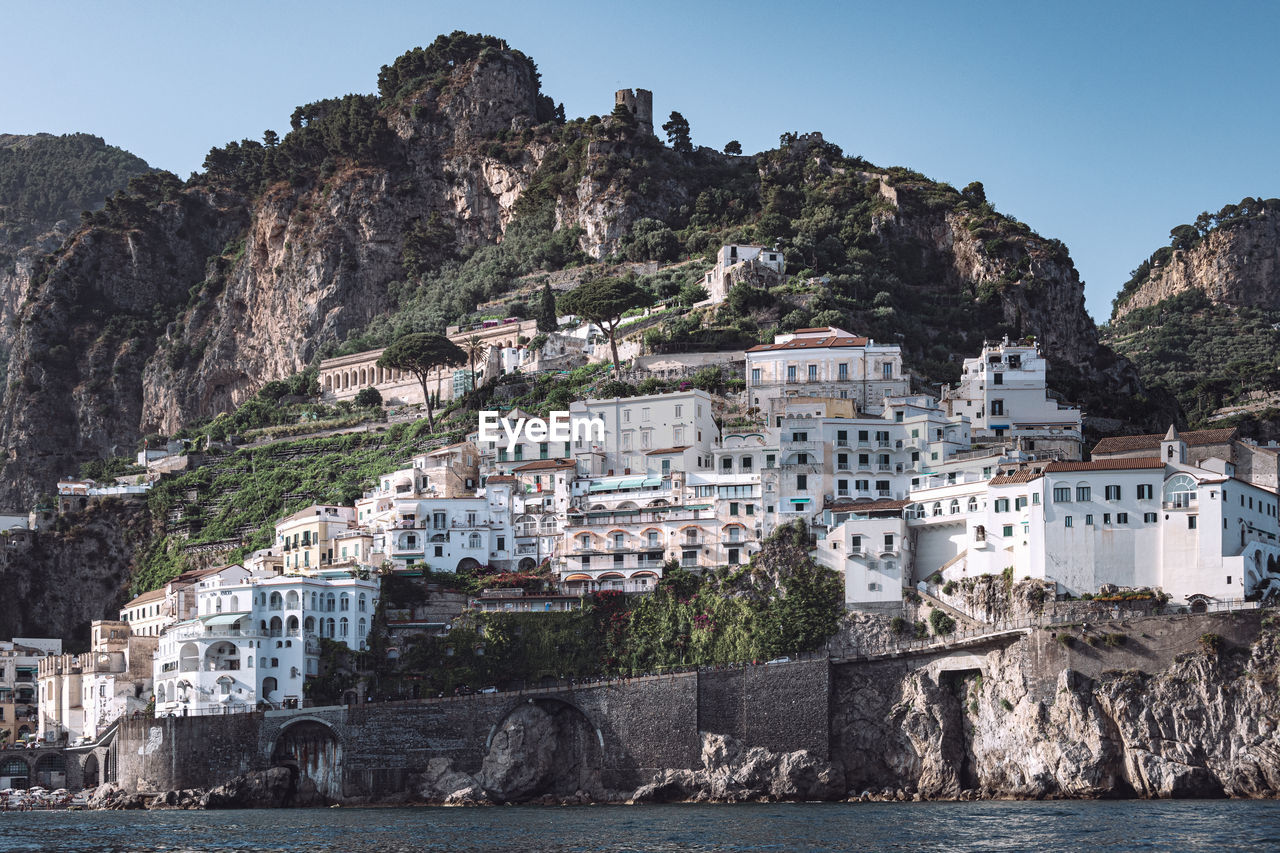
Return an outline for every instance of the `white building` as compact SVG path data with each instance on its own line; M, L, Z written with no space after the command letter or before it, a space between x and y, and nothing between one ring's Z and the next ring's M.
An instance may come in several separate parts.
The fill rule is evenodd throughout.
M726 300L729 290L736 284L745 282L764 286L781 282L786 268L783 253L776 249L759 246L733 244L723 246L718 253L715 266L704 275L703 286L708 294L707 304L717 304Z
M819 540L814 555L816 561L842 574L844 578L846 607L871 611L896 611L902 603L908 539L904 509L909 502L902 500L876 500L833 504L824 513L830 525L829 532Z
M0 739L0 744L14 742L25 735L36 734L42 704L39 688L39 667L48 657L61 655L61 640L44 638L16 638L11 641L0 641L0 730L7 730L8 734Z
M1010 343L1007 337L1003 342L987 343L978 357L965 359L960 382L953 388L944 390L942 404L949 415L967 417L972 422L974 441L1011 440L1019 439L1026 450L1060 449L1071 459L1079 459L1082 439L1082 415L1080 409L1061 404L1049 397L1047 383L1047 360L1041 355L1035 342Z
M834 327L799 329L794 333L777 335L773 344L761 344L747 350L747 391L752 405L772 414L777 406L773 401L790 396L816 396L853 400L861 412L879 414L885 407L885 398L907 396L910 389L910 376L904 372L900 346L888 344L877 344L869 338L857 336Z
M646 472L648 468L648 450L692 446L698 467L710 467L710 453L718 434L713 414L711 397L707 392L695 389L682 392L624 398L592 399L570 403L570 418L602 418L605 426L603 442L577 440L573 442L573 455L579 462L579 468L592 476L621 476Z
M260 703L274 708L302 704L305 678L319 674L320 638L329 638L357 651L364 648L378 599L378 580L364 580L347 573L332 571L313 576L283 575L245 577L237 572L210 575L197 583L198 617L172 626L161 635L153 669L157 714L220 713L254 710Z

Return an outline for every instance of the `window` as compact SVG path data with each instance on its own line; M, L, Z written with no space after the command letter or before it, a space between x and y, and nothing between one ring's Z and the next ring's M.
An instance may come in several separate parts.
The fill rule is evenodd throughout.
M991 409L990 414L993 416L1000 416L1004 415L1004 401L1001 399L996 399L991 401Z
M1004 525L1002 529L1002 535L1007 538L1012 538L1013 534L1013 525Z
M1088 486L1077 486L1076 493L1076 500L1080 502L1087 502L1091 500L1091 488Z
M1086 514L1085 519L1085 526L1094 526L1094 516L1091 514Z
M817 365L811 363L808 367L808 377L809 381L816 381L818 377L817 374Z
M775 454L766 454L765 461L766 462L765 467L767 468L771 468L775 467L776 458Z
M676 419L682 417L682 405L678 404L674 406L674 415Z
M1103 525L1111 525L1111 513L1103 513Z
M1040 506L1040 495L1038 492L1032 494L1032 505L1036 506Z
M892 551L894 547L894 534L890 533L886 533L884 536L884 551Z
M1071 500L1071 491L1070 487L1062 486L1053 488L1053 499L1055 503L1070 502Z
M797 370L796 366L787 366L787 379L790 383L796 381L797 375Z
M1008 512L1009 510L1009 500L1006 498L1000 498L995 500L994 508L995 512L999 513Z
M840 363L838 366L838 378L841 380L848 380L848 363Z
M1143 519L1144 523L1156 523L1158 520L1158 515L1155 513L1144 513Z
M994 373L993 376L993 385L1003 385L1003 373Z
M862 547L860 535L853 535L850 540L851 544L851 553L856 554L861 553Z
M1073 516L1064 516L1064 526L1068 528L1073 527Z
M1188 515L1187 518L1188 525L1188 529L1197 529L1197 515Z
M735 516L739 515L739 510L740 504L737 502L731 502L729 505L729 513L731 516Z
M761 381L761 368L753 368L751 371L751 380L753 384L759 384Z
M807 490L807 475L799 474L796 478L796 486L798 490Z
M882 366L882 377L885 379L891 379L893 375L893 367L892 363L884 363Z
M1121 487L1118 485L1107 485L1105 488L1105 499L1108 501L1117 501L1121 499Z
M1150 500L1153 496L1153 488L1151 484L1141 484L1137 486L1137 498L1140 500Z
M1019 496L1015 498L1015 510L1020 510L1024 509L1027 505L1027 500L1026 496Z
M1121 525L1128 524L1128 517L1127 513L1116 513L1116 523Z
M858 430L858 442L867 442L869 439L869 430Z

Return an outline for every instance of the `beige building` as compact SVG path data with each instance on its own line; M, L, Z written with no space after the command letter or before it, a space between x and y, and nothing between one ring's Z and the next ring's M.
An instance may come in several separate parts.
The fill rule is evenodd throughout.
M790 396L814 396L853 400L860 412L877 415L884 411L886 398L906 396L910 389L910 376L904 371L900 347L895 344L878 344L872 339L855 335L834 327L800 329L793 333L777 335L773 343L758 345L747 350L747 385L750 404L772 415L780 400Z
M356 511L353 507L324 505L312 505L276 523L276 546L282 553L286 573L313 572L332 563L335 557L334 540L340 534L352 530L356 525Z
M136 636L124 621L96 620L91 624L91 651L82 654L51 655L40 661L38 674L40 695L39 734L49 742L75 743L98 738L120 715L143 711L150 701L152 689L152 658L159 644L156 636Z
M378 367L377 362L385 350L381 348L322 360L318 379L324 398L339 401L353 399L363 388L374 387L381 393L386 405L409 405L423 403L421 384L417 377L409 372ZM473 337L480 340L485 353L477 359L476 372L484 382L502 373L500 351L518 348L537 335L537 320L521 320L511 318L501 321L487 321L467 326L449 326L445 336L463 349ZM443 402L454 398L456 376L460 369L465 374L470 368L465 364L460 367L441 368L428 377L428 391L439 396Z

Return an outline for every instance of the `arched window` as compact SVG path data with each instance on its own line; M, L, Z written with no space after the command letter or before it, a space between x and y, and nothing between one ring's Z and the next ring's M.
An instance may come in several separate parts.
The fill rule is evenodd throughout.
M967 505L967 512L971 513L976 512L978 507L977 500L975 496L971 496L968 500Z
M931 515L936 517L942 515L942 507L941 502L935 502L932 507Z
M334 593L330 592L325 595L325 612L335 612L336 598Z
M953 499L950 501L948 513L953 515L959 513L959 503L958 499Z
M340 599L340 610L344 612L349 611L350 607L350 594L344 593Z
M358 600L358 610L361 612L365 612L367 608L367 599L365 593L360 593Z
M1190 476L1186 474L1179 474L1170 478L1166 483L1163 489L1163 499L1167 508L1180 509L1190 507L1196 499L1196 481Z
M299 609L299 597L297 591L289 591L286 600L286 609L291 610L295 610Z
M307 633L314 634L315 630L315 618L310 616L305 618L304 629Z
M274 611L283 610L283 598L279 592L272 592L270 596L270 602L269 609Z
M339 621L339 636L344 639L348 637L349 631L349 621L347 617L342 617Z
M472 532L468 538L468 549L477 549L481 548L481 538L480 534Z
M366 632L366 620L363 618L359 618L357 625L358 636L362 641L365 636Z

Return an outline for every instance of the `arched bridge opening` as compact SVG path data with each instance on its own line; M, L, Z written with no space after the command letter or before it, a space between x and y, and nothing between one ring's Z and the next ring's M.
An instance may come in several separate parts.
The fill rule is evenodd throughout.
M596 797L604 793L601 777L604 763L604 738L598 725L577 705L557 697L529 697L513 706L492 726L486 742L486 752L478 779L491 796L506 802L524 802L548 795L559 797L570 796L580 791Z
M295 803L304 804L318 798L332 802L339 801L343 797L342 774L342 746L335 732L325 723L311 718L291 722L279 733L272 755L272 765L286 767L293 771Z

